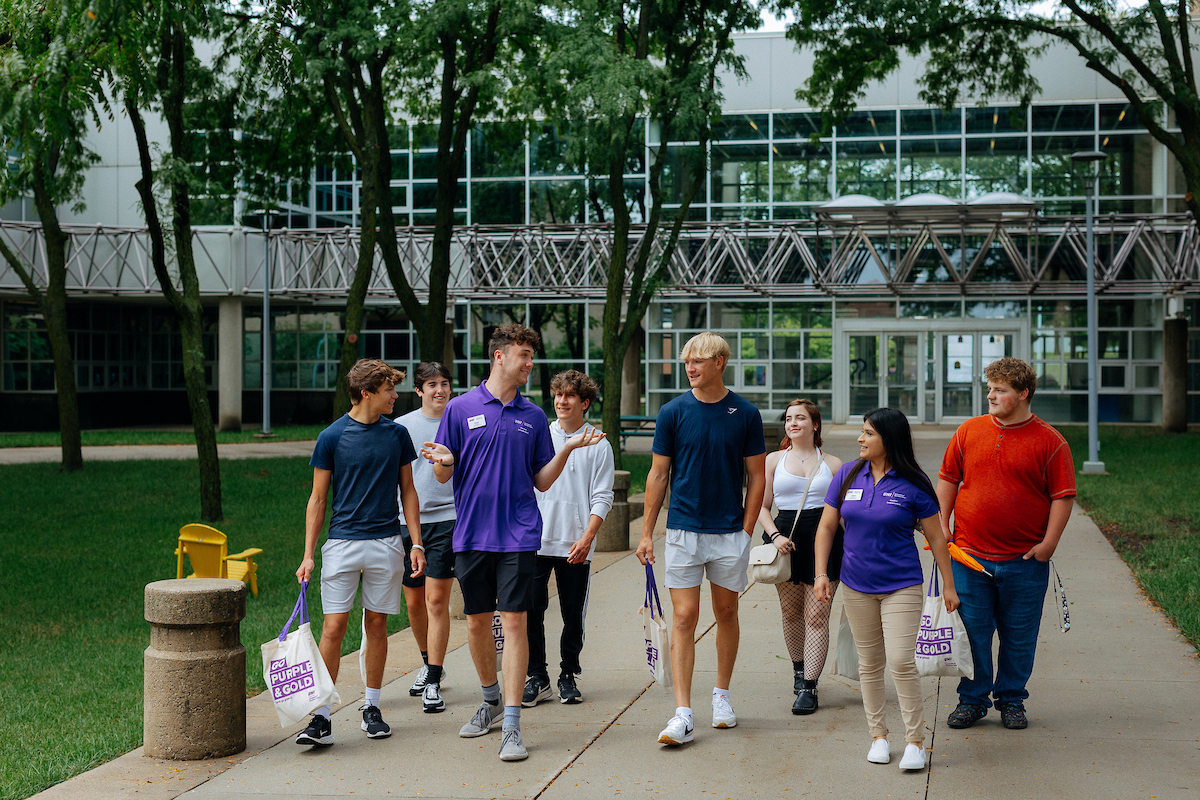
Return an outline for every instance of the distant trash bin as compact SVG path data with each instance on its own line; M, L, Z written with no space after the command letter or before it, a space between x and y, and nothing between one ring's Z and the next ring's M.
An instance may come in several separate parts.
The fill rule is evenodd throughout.
M154 582L145 586L145 618L150 625L150 645L144 653L144 755L173 760L201 760L233 755L246 749L246 654L240 639L240 622L245 616L246 585L241 581L224 579L179 579Z

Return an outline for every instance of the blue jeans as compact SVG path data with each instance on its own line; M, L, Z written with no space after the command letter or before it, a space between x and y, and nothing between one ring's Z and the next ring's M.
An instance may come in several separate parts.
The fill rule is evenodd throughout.
M994 561L977 558L990 573L989 577L955 561L952 566L956 590L961 601L960 614L970 641L974 664L974 679L961 678L958 688L960 702L989 707L993 706L992 697L999 703L1024 701L1028 696L1026 685L1032 673L1043 605L1049 574L1048 562L1039 562L1035 558ZM992 645L994 633L1000 636L995 672L993 672Z

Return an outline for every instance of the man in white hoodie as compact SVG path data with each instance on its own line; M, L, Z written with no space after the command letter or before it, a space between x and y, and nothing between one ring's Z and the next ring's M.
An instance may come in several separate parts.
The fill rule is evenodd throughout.
M555 573L563 625L560 647L561 660L557 689L562 704L580 703L583 698L575 679L581 671L580 658L585 636L585 619L590 578L590 563L598 530L613 505L614 458L611 447L580 448L572 452L558 481L545 493L537 492L537 501L543 520L543 531L534 578L534 602L527 619L529 658L522 705L529 708L553 696L548 673L544 620L549 603L548 586L551 573ZM568 439L584 430L584 414L598 396L598 386L590 377L573 369L555 375L551 383L557 420L548 426L556 451L561 450Z

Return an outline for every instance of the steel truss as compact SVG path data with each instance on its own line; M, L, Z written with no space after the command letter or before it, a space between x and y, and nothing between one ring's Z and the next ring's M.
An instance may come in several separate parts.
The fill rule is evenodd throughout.
M667 296L907 296L1054 293L1085 293L1085 233L1082 217L1045 217L999 210L965 212L960 209L899 214L894 209L840 215L820 212L815 220L791 222L720 222L687 224L669 258ZM603 298L611 255L611 228L606 225L546 226L461 226L453 233L451 291L455 297L481 299L496 297ZM263 286L264 240L270 241L271 295L300 299L342 299L348 290L358 258L360 237L357 229L282 230L270 234L234 227L197 229L193 240L203 293L209 296L260 294ZM1187 215L1103 215L1096 220L1097 263L1096 283L1098 292L1166 293L1192 290L1200 278L1200 239L1195 222ZM158 292L145 228L65 225L70 237L67 287L71 295L142 296ZM400 229L400 254L404 271L419 296L427 294L433 233L430 229ZM46 257L40 224L2 222L0 235L33 269L37 283L46 285ZM369 293L376 299L395 298L381 258L377 252ZM8 264L0 260L0 293L24 294L24 286ZM664 233L648 244L636 229L631 261L640 247L653 246L656 261L663 251Z

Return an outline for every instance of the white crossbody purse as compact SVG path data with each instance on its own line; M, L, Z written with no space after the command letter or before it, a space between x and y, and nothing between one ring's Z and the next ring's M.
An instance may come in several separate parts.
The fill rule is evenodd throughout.
M777 584L789 581L791 577L791 554L781 553L773 542L754 547L750 550L748 572L749 579L753 582L768 584ZM800 504L797 510L792 529L786 539L790 542L794 534L799 517L803 510L812 483L823 462L823 454L818 447L818 460L808 478Z

